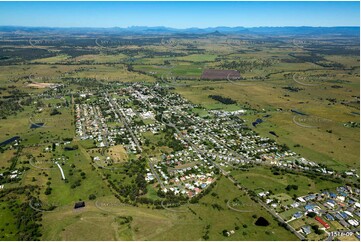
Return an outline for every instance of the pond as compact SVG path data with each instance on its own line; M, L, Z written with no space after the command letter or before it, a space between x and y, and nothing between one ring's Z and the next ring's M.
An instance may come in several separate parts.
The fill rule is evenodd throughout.
M0 147L8 144L11 143L20 138L20 136L15 136L9 139L4 141L5 142L0 143Z
M265 218L261 217L259 217L255 223L256 226L268 226L270 224Z
M32 123L30 127L32 129L39 128L43 126L45 124L43 123Z
M257 126L255 125L262 123L263 121L263 120L258 118L259 119L255 119L257 120L251 124L255 127Z

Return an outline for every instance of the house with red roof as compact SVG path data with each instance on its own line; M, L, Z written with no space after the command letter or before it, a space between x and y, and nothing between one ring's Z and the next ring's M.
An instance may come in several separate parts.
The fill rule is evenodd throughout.
M317 216L316 215L315 220L316 220L320 223L327 229L331 228L330 227L328 223L327 223L323 220L321 219L323 218L321 218Z

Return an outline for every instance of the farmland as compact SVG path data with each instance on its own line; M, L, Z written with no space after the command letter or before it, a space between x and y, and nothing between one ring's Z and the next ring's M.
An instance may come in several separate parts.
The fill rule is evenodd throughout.
M231 34L147 35L124 36L87 33L77 36L64 31L56 39L41 32L34 36L26 32L1 32L0 50L4 57L0 58L0 144L0 198L0 225L2 240L271 240L323 239L327 235L314 228L309 236L303 234L302 227L319 223L307 215L299 219L291 218L298 210L311 215L304 205L296 208L291 205L308 196L316 195L309 201L320 207L319 216L326 216L323 210L335 215L337 211L324 207L331 193L337 193L347 205L341 207L355 214L353 218L359 220L359 210L352 201L359 196L360 136L359 128L360 102L359 36L342 36L334 38L322 33L318 37L292 34L277 36ZM339 219L330 223L332 232L344 228ZM85 207L74 210L74 203L85 201ZM267 221L261 228L257 221ZM354 235L347 239L358 240ZM25 216L32 219L21 220ZM358 229L358 225L349 228Z

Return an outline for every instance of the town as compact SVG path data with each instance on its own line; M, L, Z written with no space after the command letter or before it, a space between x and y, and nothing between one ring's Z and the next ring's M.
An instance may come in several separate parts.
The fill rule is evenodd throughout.
M285 147L278 145L275 141L261 137L248 128L241 116L248 110L241 110L240 112L210 111L206 116L202 117L192 110L203 108L198 105L192 104L180 96L157 84L150 86L136 83L113 92L100 93L96 101L91 101L94 93L85 93L79 97L80 104L76 105L77 134L80 139L92 139L97 147L103 147L122 144L130 154L140 154L144 148L148 151L149 166L146 170L145 180L149 183L157 183L159 188L162 192L192 198L198 195L217 179L218 174L229 175L231 170L240 169L250 164L265 165L285 169L290 169L302 171L314 171L321 175L340 176L323 166L299 156ZM324 230L330 238L337 235L329 232L330 226L351 233L359 239L359 220L360 216L359 189L347 186L338 188L336 192L322 191L317 194L310 194L284 201L277 198L275 194L264 191L256 194L267 207L283 217L284 221L291 226L299 229L298 234L304 238L313 232L320 235ZM155 146L165 146L155 137L160 136L165 132L171 132L170 136L172 140L168 140L168 145L174 151L155 150ZM321 228L308 225L299 222L303 216L315 218L320 224ZM111 158L96 156L96 160L103 159L104 161ZM107 168L111 169L113 162L109 161ZM115 122L112 129L107 125ZM345 173L352 176L352 172Z
M64 2L58 3L0 2L0 240L11 241L321 241L360 241L360 47L359 2L318 2L266 3L236 2Z

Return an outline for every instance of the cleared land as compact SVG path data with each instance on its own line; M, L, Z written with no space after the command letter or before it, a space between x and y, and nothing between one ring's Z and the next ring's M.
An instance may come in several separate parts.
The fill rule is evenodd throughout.
M7 43L0 42L0 47L7 55L0 60L0 142L15 136L21 136L21 142L0 147L0 173L7 175L17 170L15 179L1 179L5 192L9 188L20 189L1 197L0 229L4 240L206 240L296 240L293 234L282 227L257 203L222 176L208 194L201 198L197 203L165 208L157 204L132 204L122 205L114 195L133 186L139 173L138 166L145 154L159 161L163 152L169 154L175 151L166 144L164 131L157 134L148 131L142 134L144 153L135 155L121 145L105 148L96 147L92 140L82 140L75 135L75 104L82 102L102 106L96 95L104 88L110 93L115 92L113 98L126 100L130 97L118 91L120 87L126 87L135 82L144 84L157 82L159 87L167 88L199 106L192 110L202 117L213 117L208 110L245 111L241 117L251 129L288 147L302 156L340 172L353 169L358 175L360 162L359 107L360 85L359 38L348 37L311 39L300 45L294 44L293 37L282 36L276 39L246 39L242 36L171 37L169 41L156 37L134 36L130 38L119 37L99 39L97 43L93 37L76 38L63 35L64 42L60 43L53 39L40 45L29 45L29 36L19 35L15 37L9 36ZM282 204L289 205L295 197L328 189L332 190L344 183L308 176L302 173L276 172L267 166L255 166L241 169L226 168L239 184L252 191L271 191ZM19 232L17 224L23 216L42 225L32 237ZM146 184L147 192L139 196L154 201L166 201L158 193L159 183ZM41 201L42 212L38 215L33 209L21 214L20 204L29 209L29 195ZM211 94L235 100L235 104L226 104L210 98ZM297 230L306 222L312 224L316 222L308 218L290 222ZM270 222L269 226L260 228L254 224L259 216ZM74 203L80 200L85 201L86 208L73 210ZM61 165L68 180L63 181L54 161ZM136 108L136 112L143 112L142 107L130 102L124 106ZM295 210L279 211L282 217L289 218ZM125 127L124 122L108 122L109 127ZM227 204L237 198L240 202L230 209ZM298 190L285 190L289 184L298 185ZM222 230L235 231L230 237L225 237ZM330 222L332 229L342 229L338 223ZM112 119L112 113L104 112L103 117ZM154 122L149 119L139 120L148 125ZM61 87L51 89L52 83L60 83ZM323 239L313 233L308 239ZM252 126L256 119L263 119L262 123ZM29 232L36 226L23 227ZM80 97L79 93L86 93L85 97ZM100 161L93 160L96 155ZM106 161L109 156L113 162Z

